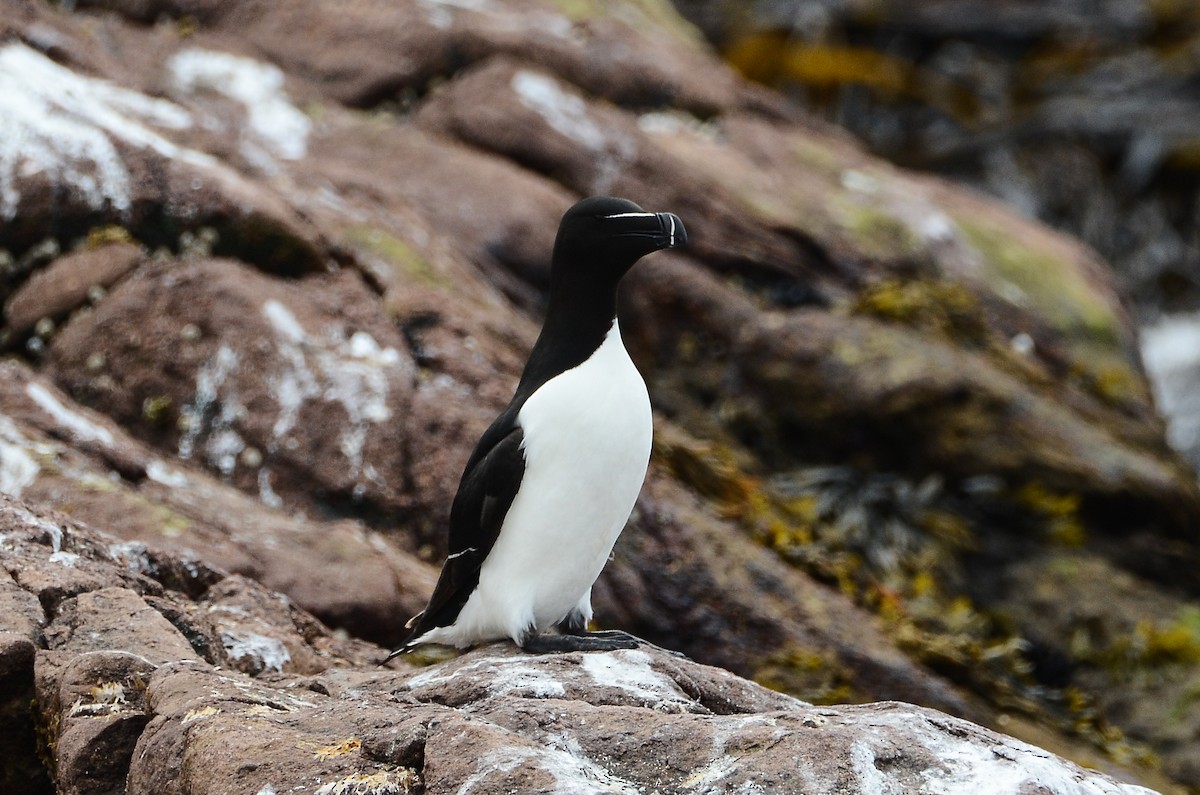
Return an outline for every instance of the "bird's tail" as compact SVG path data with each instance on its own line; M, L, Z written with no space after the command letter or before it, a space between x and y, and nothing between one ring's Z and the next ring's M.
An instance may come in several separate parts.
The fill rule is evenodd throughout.
M420 620L424 617L426 611L422 611L406 621L405 628L410 630L408 637L402 645L392 651L382 660L377 664L381 667L397 657L410 652L414 650L417 645L416 638L423 633L423 629L419 624Z

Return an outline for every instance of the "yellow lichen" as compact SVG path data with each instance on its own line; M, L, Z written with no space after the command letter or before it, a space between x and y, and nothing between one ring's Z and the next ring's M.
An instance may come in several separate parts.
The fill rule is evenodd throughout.
M382 769L372 773L355 773L344 777L336 781L324 784L316 790L316 795L399 795L419 790L422 778L411 768L399 768L397 769Z
M1082 546L1086 539L1086 533L1079 515L1082 499L1080 494L1065 494L1052 491L1037 481L1025 484L1016 492L1015 497L1017 502L1047 520L1047 532L1051 540L1064 546L1075 547Z
M1200 608L1190 606L1183 608L1175 620L1165 625L1160 625L1148 620L1138 622L1135 632L1137 638L1138 660L1142 665L1151 667L1173 664L1193 665L1200 662Z
M135 241L129 231L122 227L114 225L95 227L89 230L84 246L88 250L92 250L116 243L131 243Z
M314 751L314 758L321 760L326 760L343 756L353 753L359 750L361 746L361 741L355 738L351 738L331 745L316 747Z
M91 688L91 694L94 701L98 703L115 704L126 704L125 689L122 683L115 681L99 683Z

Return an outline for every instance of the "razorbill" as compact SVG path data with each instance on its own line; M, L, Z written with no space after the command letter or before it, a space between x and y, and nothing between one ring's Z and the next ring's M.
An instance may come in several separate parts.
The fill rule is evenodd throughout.
M652 417L646 386L622 343L616 315L617 283L641 257L657 250L682 246L687 240L683 223L676 214L647 212L630 200L594 196L577 203L564 214L553 247L547 316L510 403L481 437L467 463L450 514L448 555L427 608L408 622L409 639L387 659L426 643L464 647L509 637L526 652L606 650L639 646L636 637L619 631L589 632L591 590L632 510L644 480L651 449Z

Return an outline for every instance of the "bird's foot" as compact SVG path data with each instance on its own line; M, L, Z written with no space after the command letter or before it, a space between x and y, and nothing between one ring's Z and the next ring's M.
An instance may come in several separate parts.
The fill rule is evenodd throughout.
M598 630L588 633L588 635L614 639L618 639L635 644L637 645L633 647L642 647L654 650L681 659L689 659L685 654L674 650L659 646L632 634L619 630Z
M611 651L621 649L649 648L682 659L688 659L683 653L660 647L622 630L569 631L565 634L540 634L530 635L521 646L524 651L537 654L576 651Z
M522 650L530 653L539 654L581 651L611 651L621 649L636 649L640 644L633 636L619 637L608 637L603 633L586 633L584 634L535 634L528 636L520 646Z

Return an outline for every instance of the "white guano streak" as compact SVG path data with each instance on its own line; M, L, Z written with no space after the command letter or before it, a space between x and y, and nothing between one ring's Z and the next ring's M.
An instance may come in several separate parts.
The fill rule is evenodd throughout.
M11 220L16 216L21 199L19 180L42 175L56 186L70 186L94 211L108 207L124 215L129 211L132 202L130 177L113 141L198 166L211 168L216 162L210 156L178 146L146 125L178 130L192 126L191 114L176 104L113 85L105 80L76 74L19 41L0 47L0 218Z

